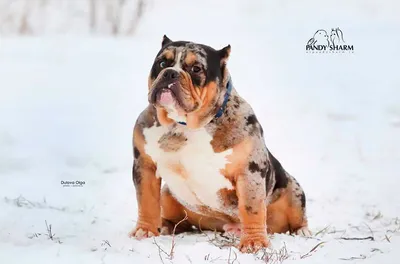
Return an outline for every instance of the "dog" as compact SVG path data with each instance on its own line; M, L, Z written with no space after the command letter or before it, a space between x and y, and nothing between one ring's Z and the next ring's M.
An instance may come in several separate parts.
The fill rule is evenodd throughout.
M136 226L129 235L138 239L197 230L213 230L231 233L241 236L238 247L242 252L253 253L269 245L267 234L288 232L310 237L306 215L306 197L298 182L284 170L280 163L265 146L262 128L249 104L241 97L233 86L233 81L227 69L227 63L231 50L230 45L218 50L208 46L187 41L173 41L164 35L160 50L156 56L148 80L148 106L139 116L134 127L133 136L133 166L132 173L138 204L138 218Z
M333 29L332 27L330 37L330 41L331 45L339 45L345 42L343 38L343 33L340 28Z
M328 34L325 30L321 29L322 30L317 30L314 35L307 43L307 45L313 45L311 46L322 45L329 45L329 39Z

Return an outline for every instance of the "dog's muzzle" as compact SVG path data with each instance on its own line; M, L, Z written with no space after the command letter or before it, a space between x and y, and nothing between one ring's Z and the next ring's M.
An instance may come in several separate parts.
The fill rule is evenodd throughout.
M174 69L167 69L162 73L162 77L157 83L153 89L150 100L150 103L159 105L164 106L173 104L177 100L177 96L179 87L179 73Z

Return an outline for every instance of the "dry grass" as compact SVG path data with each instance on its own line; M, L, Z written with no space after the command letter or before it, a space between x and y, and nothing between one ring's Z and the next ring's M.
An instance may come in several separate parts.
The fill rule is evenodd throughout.
M47 223L47 220L45 220L46 229L46 233L35 233L27 237L30 239L38 238L42 236L42 235L47 236L48 239L60 244L62 244L61 240L57 237L56 238L55 233L53 233L52 225Z
M158 252L161 262L164 263L163 254L168 260L172 260L174 258L176 242L175 239L176 228L182 223L188 219L188 217L186 211L185 212L185 217L176 224L175 225L173 229L172 236L171 246L169 251L168 252L165 250L160 246L154 236L153 239L153 243L157 246L158 250Z
M261 250L261 255L260 257L260 253L256 255L256 258L262 260L264 263L269 264L280 264L282 263L290 257L285 242L284 244L281 248L277 250L273 250L267 249L265 248Z
M312 248L309 252L305 254L300 256L300 259L303 259L311 256L313 252L315 252L317 249L325 244L325 242L321 242L319 243Z

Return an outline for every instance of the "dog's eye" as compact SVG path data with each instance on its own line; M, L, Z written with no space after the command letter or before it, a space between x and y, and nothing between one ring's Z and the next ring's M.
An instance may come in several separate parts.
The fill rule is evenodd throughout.
M191 71L195 73L199 73L201 70L202 69L198 66L193 66L191 70Z
M165 61L161 61L159 64L159 65L161 68L165 68L167 64Z

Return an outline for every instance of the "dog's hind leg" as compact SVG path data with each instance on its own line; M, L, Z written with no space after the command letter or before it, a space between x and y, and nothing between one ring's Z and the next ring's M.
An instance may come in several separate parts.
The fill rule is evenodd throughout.
M303 190L299 184L292 176L289 177L291 184L288 185L288 196L290 205L287 211L287 215L289 226L289 231L292 233L303 236L309 237L312 235L308 227L308 223L306 213L306 199L305 194Z
M288 185L284 188L276 190L273 195L275 197L271 204L268 205L267 210L267 227L268 233L285 233L289 231L290 233L305 236L311 236L311 233L308 228L308 224L306 214L306 200L304 192L296 180L288 174Z

